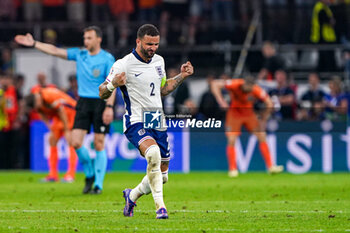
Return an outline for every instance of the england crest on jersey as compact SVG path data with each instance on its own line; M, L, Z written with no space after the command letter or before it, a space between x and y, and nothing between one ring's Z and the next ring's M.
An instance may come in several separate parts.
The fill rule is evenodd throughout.
M161 66L155 66L155 68L160 78L164 77L163 76L163 74Z

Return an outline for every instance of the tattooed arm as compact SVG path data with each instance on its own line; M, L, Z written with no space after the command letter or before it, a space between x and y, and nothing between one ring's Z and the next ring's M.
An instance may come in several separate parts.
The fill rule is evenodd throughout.
M99 95L101 99L108 99L112 94L115 88L125 85L126 81L126 79L125 72L121 72L123 73L117 74L115 75L111 82L104 81L99 87Z
M181 66L181 73L172 78L168 79L164 85L165 86L161 87L161 95L164 96L168 95L169 94L173 91L189 76L193 74L194 70L193 66L192 65L188 60L186 63Z

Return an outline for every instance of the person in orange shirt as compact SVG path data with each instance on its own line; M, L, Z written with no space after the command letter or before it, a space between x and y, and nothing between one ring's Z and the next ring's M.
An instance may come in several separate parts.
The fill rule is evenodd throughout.
M47 82L47 77L45 73L41 72L40 71L37 75L37 84L31 87L33 88L30 89L30 93L36 93L41 89L47 87L56 87L56 85L52 84ZM31 122L35 120L40 120L41 118L37 111L35 109L32 109L32 110L29 114L30 123Z
M255 83L254 77L249 76L244 79L222 80L214 80L211 85L212 92L220 106L225 109L228 109L226 116L225 130L228 143L226 150L229 166L229 171L228 175L231 177L237 177L238 173L236 159L235 143L237 138L241 133L241 128L243 124L248 131L256 136L259 142L259 148L268 169L269 173L279 173L283 171L283 166L276 166L272 160L271 155L266 140L265 126L271 111L273 104L267 93ZM265 104L265 108L261 114L261 119L258 121L257 115L254 111L254 104L256 100L260 100ZM221 91L224 87L229 91L231 99L230 107L223 97Z
M28 107L33 108L39 113L42 119L50 130L49 143L50 143L49 168L49 174L41 181L46 182L54 182L58 181L58 157L57 144L59 139L64 136L69 146L69 150L68 169L62 181L65 182L73 182L75 177L77 162L77 155L72 145L71 134L71 130L73 126L76 110L75 112L76 101L64 92L56 88L49 87L47 88L42 88L26 97L26 103Z

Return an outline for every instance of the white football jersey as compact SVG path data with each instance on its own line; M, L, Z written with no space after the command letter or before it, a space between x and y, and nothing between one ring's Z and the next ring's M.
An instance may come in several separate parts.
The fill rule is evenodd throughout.
M161 91L162 79L165 83L166 78L164 58L156 54L153 57L150 62L146 63L135 51L118 60L114 63L106 80L107 82L111 82L114 76L119 73L125 72L126 76L126 84L120 87L123 96L126 109L123 119L124 131L131 125L139 122L143 123L143 111L150 111L159 110L163 114Z

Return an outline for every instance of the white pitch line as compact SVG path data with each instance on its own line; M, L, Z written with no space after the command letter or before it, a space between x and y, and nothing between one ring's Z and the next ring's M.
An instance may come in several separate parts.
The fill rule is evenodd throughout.
M273 203L280 204L289 204L293 203L300 204L305 204L305 203L309 204L334 203L348 203L350 206L350 200L338 200L340 201L332 200L328 200L324 201L320 200L300 201L287 200L269 201L253 201L255 200L247 201L233 201L235 200L227 201L213 201L207 200L209 201L169 201L166 203L183 204L202 204L204 203L223 204L227 205L228 203L239 204L275 204ZM116 201L94 202L88 202L90 204L113 204L125 202L121 200L116 200ZM57 205L68 204L65 202L41 202L38 204L49 205ZM0 205L12 205L29 204L27 203L21 203L15 202L1 203L0 201ZM74 204L86 204L87 202L74 202Z
M301 214L306 213L316 214L331 213L350 213L350 211L340 210L323 210L311 211L289 210L254 210L256 211L248 210L171 210L170 208L169 212L192 213L297 213ZM19 212L28 213L83 213L107 213L105 212L112 213L110 212L117 213L121 213L122 210L91 210L87 209L85 210L81 209L63 210L38 209L22 209L24 210L18 209L10 209L8 210L0 210L0 213L21 213ZM141 212L139 213L147 212L145 213L152 212L156 212L153 210L135 210L135 212Z
M144 232L170 231L171 232L178 231L182 232L187 231L193 232L194 230L195 229L183 228L153 228L155 227L150 228L146 228L132 227L128 228L118 227L86 227L88 228L83 228L79 229L80 231L89 230L89 231L94 230L115 231L119 230L126 231L130 230L133 231L138 230ZM265 232L320 232L325 232L329 230L320 229L278 229L269 228L265 229L259 229ZM200 228L200 226L197 230L211 231L218 232L226 232L241 231L241 229L227 228L228 229L220 228ZM70 230L75 227L40 227L36 229L45 230ZM7 228L5 227L0 227L0 229L7 229L14 230L16 229L27 230L30 228L28 227L16 227L8 226ZM336 229L332 229L332 231L340 231L349 232L350 230L350 229L346 229L338 228Z

